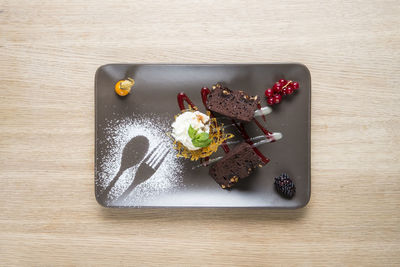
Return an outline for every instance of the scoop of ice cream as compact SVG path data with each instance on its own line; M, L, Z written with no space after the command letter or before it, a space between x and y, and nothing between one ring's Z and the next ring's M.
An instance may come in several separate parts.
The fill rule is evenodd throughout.
M188 131L190 126L199 133L205 132L209 134L209 127L210 117L198 111L186 111L178 116L175 121L172 125L172 135L175 139L181 143L190 150L197 150L202 147L197 147L192 144L192 139L189 135Z

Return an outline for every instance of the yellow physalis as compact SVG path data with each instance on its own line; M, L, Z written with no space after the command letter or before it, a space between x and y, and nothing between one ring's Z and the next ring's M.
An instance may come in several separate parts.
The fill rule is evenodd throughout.
M118 95L122 96L126 96L130 92L132 87L133 87L135 83L134 79L130 78L123 80L118 81L115 85L115 91Z

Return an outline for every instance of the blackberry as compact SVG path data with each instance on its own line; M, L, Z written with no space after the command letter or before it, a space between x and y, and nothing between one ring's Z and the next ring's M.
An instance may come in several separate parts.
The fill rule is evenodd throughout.
M276 190L284 197L290 199L294 196L296 189L295 185L286 173L284 173L277 177L275 178L275 182L274 182Z

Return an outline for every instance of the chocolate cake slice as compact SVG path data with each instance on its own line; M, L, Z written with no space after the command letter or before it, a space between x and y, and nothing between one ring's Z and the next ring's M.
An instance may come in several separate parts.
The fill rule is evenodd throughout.
M213 111L228 117L248 122L252 120L254 116L254 112L258 109L257 105L259 104L258 96L251 97L243 92L244 91L231 90L228 88L224 87L220 84L216 84L211 92L208 96L207 100L206 105L209 110Z
M209 173L219 185L223 188L229 188L236 184L239 180L248 177L251 173L256 167L261 167L265 164L255 152L249 144L244 142L237 146L224 156L221 160L214 164L210 166Z

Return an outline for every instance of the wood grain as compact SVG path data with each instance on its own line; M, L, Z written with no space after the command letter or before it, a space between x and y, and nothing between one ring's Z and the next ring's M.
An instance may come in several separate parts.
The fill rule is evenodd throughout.
M183 265L187 266L206 265L356 265L400 265L400 93L397 80L400 76L400 6L397 1L230 1L100 1L94 0L46 1L0 0L0 260L0 265ZM118 62L193 63L301 62L309 67L313 79L312 114L312 198L305 209L290 211L230 209L118 210L104 209L96 203L93 192L94 138L94 72L99 65Z

